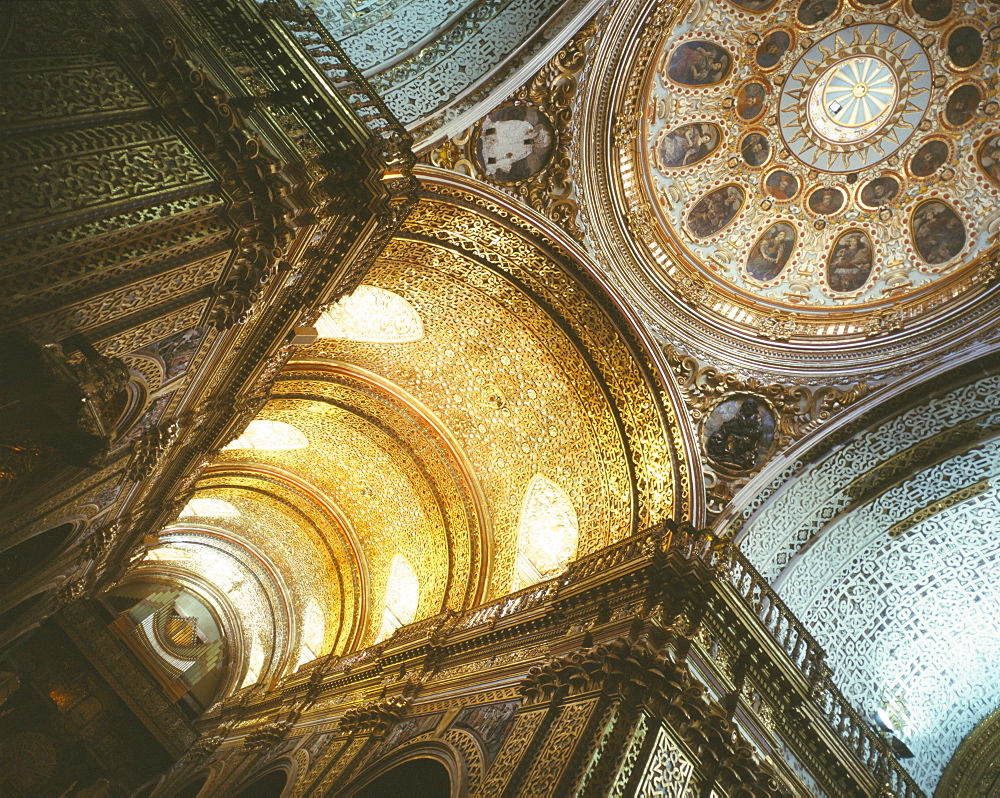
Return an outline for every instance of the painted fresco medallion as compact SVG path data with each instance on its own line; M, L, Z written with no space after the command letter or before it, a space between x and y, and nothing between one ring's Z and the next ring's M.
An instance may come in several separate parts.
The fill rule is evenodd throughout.
M745 192L741 187L734 185L727 185L714 190L697 202L688 213L687 226L697 238L708 238L719 232L729 225L742 208L745 201Z
M932 176L950 157L950 148L948 142L942 139L933 139L924 143L911 157L909 164L909 170L911 175L917 178L926 178Z
M979 107L983 100L983 95L979 86L973 83L966 83L954 89L949 96L944 111L944 119L946 124L955 128L962 128L971 124L974 120Z
M748 166L752 168L758 168L763 166L768 161L771 151L771 147L765 135L759 132L749 132L742 140L740 144L740 152L743 162Z
M791 201L799 194L799 181L791 172L782 168L768 173L763 182L763 193L779 202Z
M833 187L820 187L810 193L807 204L809 211L819 216L828 216L837 213L843 209L845 202L845 195L841 189Z
M798 8L796 16L798 22L806 27L814 27L828 18L836 12L838 5L838 0L802 0Z
M948 36L946 48L952 65L955 69L964 70L975 66L983 55L983 42L982 35L979 29L970 25L963 25L953 30Z
M871 240L864 230L854 229L841 234L835 242L827 262L827 281L831 290L837 292L852 292L861 288L867 281L872 271L874 263L874 254Z
M747 263L747 272L753 279L763 282L769 282L780 274L789 260L794 248L796 237L795 229L788 222L779 222L767 229L757 240L752 247Z
M732 63L732 59L728 52L718 45L704 40L682 42L674 51L668 60L667 73L672 81L682 86L691 87L704 87L718 85L728 76Z
M751 471L763 463L773 449L775 426L775 416L767 402L759 397L743 394L736 394L723 398L706 416L702 432L702 444L709 459L718 467L726 471L741 473Z
M741 86L736 92L734 106L736 115L741 122L752 122L759 118L764 112L766 107L768 90L763 82L755 80Z
M755 53L755 64L762 70L770 70L776 67L790 48L793 42L791 33L783 28L771 31L764 36Z
M859 203L864 207L871 209L878 209L889 205L899 196L900 184L896 177L889 175L883 175L872 180L865 184L859 192Z
M707 123L689 123L665 133L660 140L658 148L659 162L662 169L678 169L693 166L711 155L719 146L721 139L721 132L718 126Z
M966 235L963 222L949 205L937 199L922 203L914 212L911 221L911 231L914 245L921 258L931 266L946 263L960 253L966 242Z
M979 167L982 171L991 181L1000 186L1000 134L988 136L979 147L977 153L977 162Z
M939 23L946 19L951 12L953 7L952 0L912 0L912 8L915 14L932 23Z
M543 112L534 106L520 103L510 103L501 106L489 114L478 127L475 133L474 155L477 168L487 177L501 183L517 183L538 174L546 167L555 148L556 136L551 121Z

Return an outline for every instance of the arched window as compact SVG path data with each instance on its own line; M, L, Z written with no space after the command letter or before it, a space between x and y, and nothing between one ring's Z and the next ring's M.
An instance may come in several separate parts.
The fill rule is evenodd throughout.
M424 337L421 320L413 306L400 296L390 291L368 285L361 285L350 295L342 299L332 308L321 316L316 325L320 337L375 343L400 343L418 341Z
M179 513L180 518L199 516L206 517L234 517L240 515L239 510L232 504L223 500L211 498L194 498L189 501Z
M251 421L244 432L224 448L227 450L238 449L265 450L281 450L305 448L309 446L309 441L301 431L294 426L285 422L262 419Z
M514 571L513 590L521 589L556 575L565 569L569 562L575 558L578 544L578 520L570 498L562 488L554 482L541 475L535 475L530 481L524 495L518 528L516 561Z
M392 562L387 588L385 605L382 622L377 641L385 640L398 628L413 621L419 602L419 585L417 575L405 557L397 554Z
M323 611L318 601L311 596L306 603L299 639L300 644L296 668L315 659L321 655L326 625Z

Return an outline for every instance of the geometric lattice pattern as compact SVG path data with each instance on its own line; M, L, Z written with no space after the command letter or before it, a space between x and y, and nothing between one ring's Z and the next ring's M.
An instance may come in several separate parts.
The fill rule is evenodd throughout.
M878 708L903 707L909 723L899 734L916 755L903 763L922 787L931 793L960 741L1000 702L1000 439L981 436L983 430L996 429L1000 420L996 399L1000 377L988 377L906 411L857 436L787 482L745 527L742 548L826 650L834 681L864 718L873 719ZM968 449L958 444L944 462L937 462L933 447L915 467L894 475L889 467L921 448L921 442L958 430L968 434ZM883 473L886 486L875 484Z

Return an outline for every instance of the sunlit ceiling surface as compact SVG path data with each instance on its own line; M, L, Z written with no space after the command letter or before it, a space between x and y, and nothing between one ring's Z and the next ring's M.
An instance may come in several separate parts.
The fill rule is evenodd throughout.
M460 203L428 197L412 214L355 293L323 313L317 324L321 338L297 349L279 374L261 411L206 469L181 517L166 529L164 539L209 528L265 563L276 587L267 598L286 613L280 673L259 655L264 632L246 637L243 656L254 679L285 674L317 655L346 653L389 637L400 624L473 605L562 570L570 559L618 540L690 500L691 479L682 478L684 442L662 384L607 310L562 262L555 246ZM234 581L207 551L206 566L187 569L223 597ZM187 558L197 561L195 538Z
M865 718L873 718L877 709L890 706L906 715L905 728L897 732L916 755L903 764L929 793L961 740L1000 703L1000 495L1000 377L988 377L932 398L872 427L797 474L750 521L742 535L742 549L772 581L782 598L825 648L835 682Z

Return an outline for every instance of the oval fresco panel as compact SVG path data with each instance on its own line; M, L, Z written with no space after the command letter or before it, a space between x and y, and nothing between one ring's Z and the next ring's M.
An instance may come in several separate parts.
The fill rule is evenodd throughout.
M956 68L965 69L973 66L981 58L983 51L983 43L981 33L977 28L970 26L961 26L953 31L948 37L947 46L948 56Z
M770 9L777 0L729 0L734 5L748 11L759 13Z
M671 80L680 85L694 87L715 85L724 80L729 73L732 63L730 55L715 43L699 40L685 42L676 48L670 58L667 72Z
M763 185L763 192L776 200L783 201L792 199L798 194L799 188L799 182L796 176L784 169L778 169L768 174Z
M991 180L1000 185L1000 135L993 135L986 139L980 146L977 159L980 167L983 171Z
M774 438L775 420L772 411L763 400L747 395L736 395L726 399L716 406L706 418L703 430L703 443L707 456L717 464L734 471L748 471L760 465L770 452Z
M509 104L497 108L486 117L476 135L474 146L474 158L480 171L498 182L515 183L533 176L546 167L554 149L556 136L551 122L545 114L532 106L521 104Z
M770 32L763 39L756 50L755 61L761 69L770 69L775 67L790 47L791 39L788 32L779 29Z
M933 174L942 166L949 156L949 148L945 141L934 139L923 144L912 157L910 163L910 171L916 177L927 177Z
M970 83L957 88L948 99L945 110L945 120L954 127L961 127L972 121L982 100L982 94L978 86Z
M838 0L803 0L797 12L797 18L800 23L806 26L816 25L826 19L836 11L838 6Z
M744 85L736 92L735 105L736 112L740 119L749 122L755 120L764 111L767 92L764 84L758 81L753 81Z
M747 272L754 278L763 282L769 281L778 276L787 263L794 248L796 237L795 229L789 223L779 222L767 229L757 240L751 250L747 263Z
M827 263L827 277L830 288L838 292L850 292L861 288L869 278L873 267L873 247L870 239L865 231L854 229L842 233L835 243Z
M717 149L721 140L721 132L716 125L708 123L692 123L683 125L665 134L660 140L657 152L661 168L665 169L684 168L702 161Z
M952 0L913 0L912 5L914 11L929 22L937 22L942 20L950 14L952 9Z
M828 187L820 187L812 192L808 199L808 206L811 211L819 215L829 215L841 210L844 204L844 195L842 191L836 188Z
M728 225L740 211L745 201L745 192L737 185L727 185L714 190L699 200L690 210L687 217L687 224L692 233L697 237L705 238L716 234Z
M957 255L965 247L966 235L962 221L951 207L938 200L931 200L920 205L914 213L911 222L911 231L914 244L922 259L930 265L945 263Z
M867 183L860 192L860 200L863 205L870 208L878 208L889 204L895 199L899 192L900 187L898 181L892 176L881 176Z
M765 136L760 133L754 132L747 135L742 141L740 145L741 156L746 164L752 167L759 167L765 164L770 155L770 145Z

